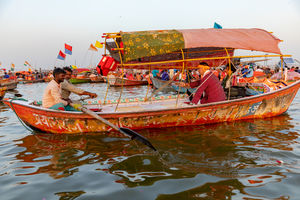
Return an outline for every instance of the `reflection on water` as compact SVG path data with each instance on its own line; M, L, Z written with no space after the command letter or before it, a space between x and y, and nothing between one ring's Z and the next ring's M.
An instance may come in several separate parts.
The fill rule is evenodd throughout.
M300 195L297 188L300 183L300 172L299 117L297 110L299 99L293 103L289 112L278 117L198 126L178 127L140 130L138 132L148 138L160 152L155 154L145 146L125 138L103 135L66 135L32 134L25 132L11 111L4 104L0 103L0 155L2 159L0 167L0 182L3 186L0 191L8 199L20 199L26 190L32 191L26 199L157 199L272 199L294 199ZM126 89L126 96L134 95L139 89ZM25 87L23 92L30 88Z
M24 151L19 152L15 157L20 161L28 164L25 168L30 169L28 173L22 173L16 175L32 175L42 173L46 173L55 179L70 176L77 172L76 167L87 164L101 163L98 170L100 170L120 176L122 180L117 181L130 187L153 184L155 181L163 179L192 177L199 173L203 173L225 177L239 177L239 169L250 168L254 165L259 166L263 158L259 151L269 151L274 148L277 151L292 151L292 145L298 137L298 133L291 131L286 131L294 126L288 123L290 119L289 115L285 114L280 116L263 120L251 120L233 123L228 123L200 126L168 128L162 129L151 129L140 131L141 134L151 139L152 143L157 147L162 157L157 154L152 153L145 147L127 139L117 138L108 138L105 136L96 136L44 135L28 135L21 139L14 141L18 147L24 147ZM273 158L269 157L260 167L278 165ZM32 168L36 168L34 162L43 162L48 164L40 166L34 172ZM281 130L285 130L284 134Z
M157 200L181 199L230 199L239 192L240 193L246 193L243 191L245 187L244 185L236 179L232 179L230 180L221 181L214 183L207 183L199 187L195 188L182 192L174 194L169 195L165 194L161 195L158 196Z

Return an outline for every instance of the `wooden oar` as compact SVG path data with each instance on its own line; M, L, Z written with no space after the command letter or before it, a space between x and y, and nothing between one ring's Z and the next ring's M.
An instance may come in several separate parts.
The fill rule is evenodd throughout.
M125 135L130 137L133 141L135 139L146 145L150 148L155 151L157 151L156 149L147 139L136 132L128 128L118 127L105 119L101 117L92 111L82 106L77 106L76 104L75 108L76 107L82 111L83 112L91 116L109 126ZM73 103L69 104L73 107L74 107L74 104Z

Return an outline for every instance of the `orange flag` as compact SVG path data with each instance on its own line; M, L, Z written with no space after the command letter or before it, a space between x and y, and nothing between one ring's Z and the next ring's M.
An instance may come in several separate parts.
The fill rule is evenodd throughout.
M88 50L94 51L98 51L96 47L92 44L91 44Z

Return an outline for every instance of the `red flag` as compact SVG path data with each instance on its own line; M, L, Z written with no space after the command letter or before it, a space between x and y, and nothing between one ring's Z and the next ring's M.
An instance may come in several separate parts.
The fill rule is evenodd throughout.
M66 54L65 54L61 51L59 51L59 53L57 57L59 59L64 60L66 56Z
M65 43L65 53L71 55L72 55L72 46L69 45Z

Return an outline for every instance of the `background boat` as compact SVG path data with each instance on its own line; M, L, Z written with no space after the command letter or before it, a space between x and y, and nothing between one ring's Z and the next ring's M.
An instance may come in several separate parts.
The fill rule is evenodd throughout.
M186 93L188 89L191 93L194 93L196 90L196 88L192 88L188 87L189 88L185 87L179 87L178 85L172 84L171 87L177 92L182 93Z
M98 75L99 76L90 76L90 79L92 83L104 82L104 78L103 77Z
M18 83L22 84L35 83L43 82L45 80L41 79L36 79L38 80L19 80Z
M151 77L151 80L154 87L155 88L157 89L163 86L167 81L162 80L154 77ZM176 92L175 88L173 88L170 84L166 86L160 91L165 92Z
M109 79L109 83L111 87L112 86L119 87L123 85L124 86L130 86L147 85L148 83L148 81L146 80L138 81L140 80L131 80L124 78L120 78L116 77L118 78L113 78ZM105 77L107 83L107 77Z
M87 83L91 82L91 79L89 78L71 78L70 81L70 83L75 84Z
M9 90L13 90L17 88L18 81L12 80L8 80L4 79L6 80L0 80L0 87L6 87L8 91Z
M2 100L6 92L7 88L5 87L0 87L0 100Z

